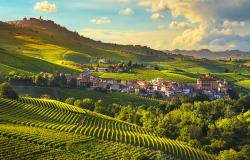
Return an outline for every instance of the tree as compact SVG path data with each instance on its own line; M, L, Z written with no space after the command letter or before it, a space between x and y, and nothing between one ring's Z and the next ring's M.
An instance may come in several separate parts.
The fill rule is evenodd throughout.
M237 99L235 100L239 99L239 95L237 93L234 89L229 89L228 92L230 98L233 99Z
M241 153L234 150L235 149L231 149L229 150L225 150L221 152L220 153L218 157L219 160L248 160L244 158L242 154L241 156Z
M47 78L42 75L44 74L37 74L35 77L34 82L36 85L41 86L47 86L48 82Z
M67 79L65 75L66 74L62 74L60 77L60 87L66 87L67 85Z
M83 105L86 109L93 110L94 108L94 103L92 99L88 98L84 98L83 101Z
M18 95L15 91L9 84L10 83L2 83L0 86L0 97L2 98L17 99L18 99Z
M79 99L77 99L74 103L74 105L79 107L83 107L83 102Z
M102 100L97 100L99 101L95 102L94 107L95 105L94 111L100 113L104 114L108 114L109 112L107 110L107 106L106 108Z
M60 82L61 78L59 73L57 72L54 74L53 74L50 80L50 85L56 87L60 86Z
M77 79L75 78L71 78L69 82L69 86L73 88L76 88L77 86Z
M132 62L133 61L129 60L128 64L127 64L129 68L132 66Z
M76 98L70 97L72 98L67 98L65 101L65 103L72 105L74 105L75 99Z
M245 111L249 110L250 108L250 94L247 95L242 97L237 101L238 105L243 107Z

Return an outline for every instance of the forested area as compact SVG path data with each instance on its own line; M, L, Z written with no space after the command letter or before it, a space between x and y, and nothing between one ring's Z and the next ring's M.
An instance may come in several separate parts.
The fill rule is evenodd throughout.
M71 98L67 98L65 101L66 103L78 106L117 118L121 120L136 124L156 133L158 135L162 137L167 137L185 142L189 145L197 148L201 148L205 151L215 154L218 154L220 159L238 159L240 160L249 159L250 148L249 141L250 134L249 123L250 95L243 96L236 100L230 99L220 99L212 101L208 101L207 97L203 95L199 95L195 94L190 96L185 95L181 95L166 102L164 102L159 106L152 106L148 107L142 106L136 106L128 105L124 106L116 104L105 105L102 100L94 101L89 98L84 98L83 100Z

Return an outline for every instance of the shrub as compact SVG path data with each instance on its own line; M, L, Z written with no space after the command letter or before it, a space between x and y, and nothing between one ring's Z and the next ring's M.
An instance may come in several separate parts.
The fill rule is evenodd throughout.
M77 99L74 103L74 105L79 107L83 107L83 102L82 101L78 99L78 101Z
M10 83L2 83L0 86L0 97L2 98L17 99L18 99L18 95L15 91L9 84Z

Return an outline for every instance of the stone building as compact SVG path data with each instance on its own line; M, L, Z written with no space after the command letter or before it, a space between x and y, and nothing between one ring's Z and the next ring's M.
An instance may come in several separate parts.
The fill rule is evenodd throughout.
M208 74L201 76L197 81L197 88L204 91L214 91L218 92L225 93L228 91L229 86L226 80L219 80L215 79L213 75L209 74Z
M197 88L201 90L217 90L218 86L217 81L210 73L205 75L204 75L200 77L197 81Z

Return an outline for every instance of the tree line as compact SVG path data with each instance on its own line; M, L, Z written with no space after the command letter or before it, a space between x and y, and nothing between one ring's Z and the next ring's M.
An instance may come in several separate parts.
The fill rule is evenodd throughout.
M70 81L67 81L65 74L57 72L53 73L54 74L47 73L43 73L43 72L36 74L27 74L19 73L12 71L5 77L5 80L11 84L16 85L34 85L44 87L50 86L53 87L65 87L69 86L72 87L76 87L77 85L77 80L74 78L70 79Z

